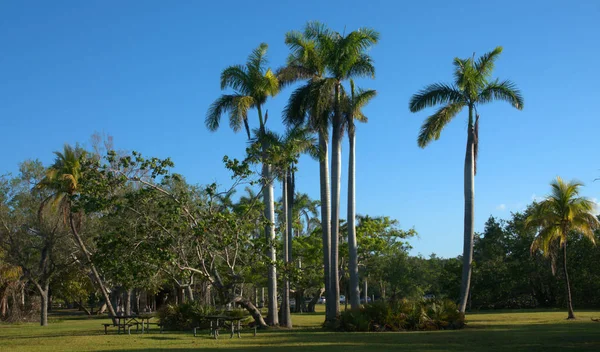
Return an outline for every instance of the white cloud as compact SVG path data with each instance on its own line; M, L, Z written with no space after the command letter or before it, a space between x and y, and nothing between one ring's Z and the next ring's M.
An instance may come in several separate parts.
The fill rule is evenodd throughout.
M501 204L497 206L496 209L497 210L503 211L506 210L506 206L505 204Z

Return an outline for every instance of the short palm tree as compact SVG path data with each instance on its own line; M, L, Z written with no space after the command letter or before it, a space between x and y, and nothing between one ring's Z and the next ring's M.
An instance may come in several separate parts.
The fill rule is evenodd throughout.
M91 259L91 254L88 250L79 232L78 218L81 214L73 210L72 205L72 201L81 191L80 182L82 179L82 161L87 157L85 150L75 147L66 144L62 152L55 152L56 158L53 165L48 168L45 176L36 187L52 191L51 195L43 201L40 210L40 214L44 207L51 205L56 207L62 213L69 224L76 243L91 269L92 275L106 302L109 313L114 320L117 315L112 304L106 287L96 268Z
M567 291L568 319L576 319L573 310L569 278L567 268L567 241L570 234L579 234L588 238L591 242L595 243L594 230L600 228L600 223L594 214L595 202L579 195L583 184L576 181L566 182L558 176L551 184L552 193L539 203L535 204L526 220L526 226L535 228L539 230L531 246L531 251L541 250L546 257L552 254L553 245L558 244L563 250L563 267L565 283Z
M348 182L348 194L347 221L348 235L349 257L349 272L350 280L349 284L351 309L356 310L360 309L360 295L358 271L357 242L356 237L356 217L355 180L355 141L356 135L355 120L361 122L367 122L368 118L363 114L362 109L372 99L376 96L376 90L369 90L355 89L354 81L350 79L350 95L344 99L344 119L348 133L349 145Z
M479 114L477 112L477 106L499 100L507 102L520 111L523 107L523 99L520 92L514 83L508 80L501 81L490 79L496 60L502 52L502 47L498 47L475 60L474 57L466 59L454 58L454 64L455 68L454 73L455 80L453 84L436 83L428 86L411 97L409 104L410 112L417 112L429 107L442 105L435 113L427 118L423 124L418 139L418 145L422 148L426 147L431 141L439 139L441 133L445 126L466 107L468 110L467 143L464 170L464 194L465 204L464 227L463 266L459 310L465 312L468 299L471 273L471 266L473 254L474 218L474 177L476 173L476 164L478 145Z
M270 325L278 325L277 292L276 254L274 245L275 237L275 229L274 196L272 167L266 160L269 147L266 124L268 119L268 112L263 113L264 105L269 97L273 97L279 92L280 84L274 72L266 68L267 62L266 55L268 46L263 42L258 48L254 49L248 58L245 65L237 65L229 66L221 72L221 89L231 88L234 94L224 94L220 97L210 106L205 121L208 130L214 131L219 128L222 115L229 113L229 125L236 132L244 128L249 140L252 136L248 116L249 109L257 109L258 121L257 138L261 145L263 156L262 176L263 184L263 199L265 207L265 217L268 223L265 227L265 235L269 244L268 255L269 259L268 272L268 320Z
M312 137L310 131L299 126L295 127L288 129L284 137L279 139L275 134L270 133L272 139L277 139L278 147L276 161L279 167L277 173L282 182L282 205L283 225L283 244L284 260L288 266L292 261L292 249L293 227L294 222L293 215L295 188L295 171L298 158L303 153L311 154L314 158L318 156L316 142L315 138ZM284 285L281 312L281 324L289 328L293 326L290 311L290 282L287 273L284 279Z

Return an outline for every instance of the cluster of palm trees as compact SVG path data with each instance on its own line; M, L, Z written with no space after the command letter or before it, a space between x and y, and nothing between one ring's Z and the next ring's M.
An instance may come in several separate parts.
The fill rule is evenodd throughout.
M355 224L355 148L356 130L355 121L366 122L367 118L361 109L376 95L376 91L355 88L354 78L375 78L375 67L368 51L379 40L379 33L369 28L362 28L347 34L340 34L317 22L309 22L302 31L290 31L284 37L290 53L286 66L274 71L267 67L267 44L262 44L250 54L245 65L237 65L226 68L221 75L221 89L232 89L234 94L224 94L211 105L206 118L206 126L213 131L219 127L221 116L228 114L231 128L235 131L245 129L248 138L259 141L264 155L262 174L266 221L265 234L270 244L268 322L274 325L279 324L277 313L277 275L275 265L274 232L274 225L273 168L267 158L268 150L274 140L266 126L268 114L263 112L267 99L276 95L283 88L293 83L302 82L291 94L283 113L283 122L289 129L288 135L295 134L300 127L304 134L302 138L287 138L293 156L311 149L318 156L320 171L321 222L323 246L324 281L327 298L326 320L334 320L339 314L339 291L338 253L340 236L341 150L343 135L347 134L349 142L348 181L348 234L351 308L356 310L360 305ZM524 101L520 91L512 81L491 78L495 63L502 51L501 46L477 58L454 59L454 82L430 84L409 98L409 111L414 112L440 105L439 109L425 120L418 136L418 145L423 148L439 138L444 127L466 107L468 111L467 138L464 168L464 232L463 267L459 308L462 313L466 310L469 291L473 253L474 221L474 178L476 171L480 119L479 106L495 101L504 101L519 110L523 109ZM283 176L285 207L292 208L294 192L293 173L294 166L290 165ZM258 127L252 134L248 117L250 109L257 109ZM291 228L286 231L285 261L291 261ZM282 315L283 325L291 326L288 306ZM317 145L313 147L306 140L311 133L316 135ZM331 171L328 152L331 143Z
M285 109L283 118L290 131L287 135L300 134L295 131L299 128L317 135L318 142L316 148L320 163L321 205L321 221L323 236L325 283L327 295L327 320L333 320L339 313L339 277L338 266L341 178L341 145L344 132L348 133L350 142L348 219L355 219L354 194L354 151L355 129L354 120L367 121L361 110L377 93L372 90L356 89L352 79L358 77L374 77L375 68L367 52L370 47L378 42L379 33L371 29L363 28L344 35L330 30L318 22L309 22L303 32L292 31L286 34L285 41L291 52L286 66L275 72L267 67L266 53L268 45L262 44L250 54L245 65L237 65L226 68L221 75L221 87L233 89L233 94L224 94L211 105L206 118L206 125L211 130L217 129L224 114L229 113L230 126L235 132L245 128L248 139L255 139L260 143L263 154L262 176L266 219L265 235L269 242L268 309L267 317L270 324L278 325L277 304L277 276L275 264L274 225L273 168L267 156L274 139L266 126L268 115L263 110L268 97L276 95L283 87L299 81L305 82L292 93ZM356 252L355 224L352 220L349 224L349 233L351 288L351 301L353 309L359 307L358 271ZM293 164L284 173L285 207L290 209L293 204ZM292 155L311 149L304 138L287 138ZM251 131L248 116L249 109L257 109L258 129ZM332 160L330 174L328 152L331 129ZM288 224L286 244L290 244L291 238L291 221L286 218ZM289 315L283 312L281 324L291 326ZM291 253L286 245L286 261L291 261ZM348 90L344 85L347 81L351 85Z

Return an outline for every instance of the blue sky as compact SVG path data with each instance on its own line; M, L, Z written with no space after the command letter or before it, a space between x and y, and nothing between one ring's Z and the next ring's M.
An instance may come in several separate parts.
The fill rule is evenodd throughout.
M0 1L0 174L15 171L19 162L34 157L48 163L64 143L87 142L95 130L113 135L117 148L140 151L148 156L172 157L177 169L192 183L230 182L221 162L223 156L241 157L246 144L244 135L231 133L226 124L214 134L204 128L204 118L209 104L220 95L219 74L225 66L244 62L250 51L263 41L270 45L269 56L272 67L282 66L288 53L283 41L285 31L301 29L308 20L320 20L339 32L365 26L381 31L380 43L371 51L377 70L376 80L360 80L360 86L378 90L378 97L364 110L371 122L357 127L357 213L390 216L399 220L403 228L415 227L421 238L412 241L414 254L454 256L462 252L463 180L466 116L463 112L447 128L440 139L423 150L415 143L420 124L431 110L412 115L408 110L408 98L426 84L452 80L452 58L484 53L501 44L505 49L496 67L495 76L516 81L525 98L525 110L518 111L501 102L481 107L480 155L476 185L476 231L480 231L490 214L505 218L547 192L549 182L557 175L586 182L585 195L600 199L600 166L598 133L600 129L600 41L600 1L525 1L486 2L482 1L369 1L268 1L257 3L242 1L212 2L190 1ZM318 165L306 157L299 163L298 190L318 198ZM283 130L278 118L291 90L287 89L267 104L272 129ZM342 184L346 184L347 166L345 159Z

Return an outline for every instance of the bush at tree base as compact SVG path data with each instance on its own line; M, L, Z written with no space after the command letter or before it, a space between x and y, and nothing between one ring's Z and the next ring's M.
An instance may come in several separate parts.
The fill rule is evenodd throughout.
M425 300L416 302L405 300L391 302L379 301L366 305L357 311L348 310L341 313L339 319L332 323L326 323L325 327L334 330L351 332L356 331L366 332L389 331L462 329L465 325L465 315L459 312L456 303L450 300Z

